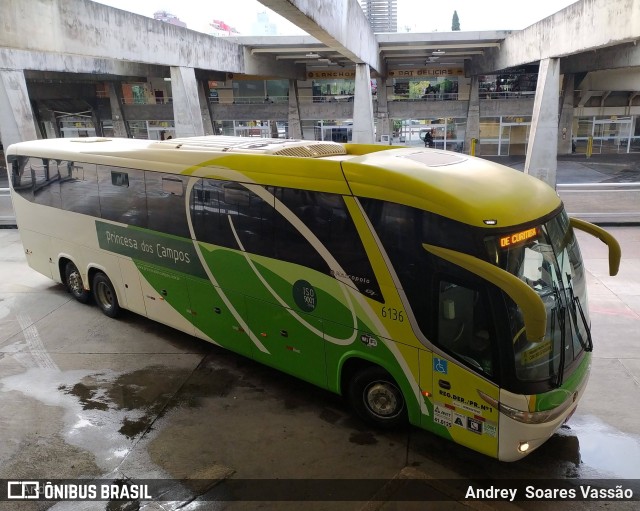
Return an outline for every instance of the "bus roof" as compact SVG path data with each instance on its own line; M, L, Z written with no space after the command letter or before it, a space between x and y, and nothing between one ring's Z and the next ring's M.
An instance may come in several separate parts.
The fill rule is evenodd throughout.
M430 149L298 140L216 136L203 136L156 141L121 138L93 138L37 140L15 144L8 148L7 155L21 155L66 160L80 159L92 163L224 179L239 179L244 176L257 184L300 188L381 199L431 211L471 225L486 227L494 220L496 227L514 226L545 216L559 207L561 203L555 191L543 182L500 164L458 153ZM306 164L301 166L298 158L305 158Z
M462 154L433 149L413 148L402 148L367 154L342 162L345 176L354 196L378 198L434 212L470 225L485 227L489 226L502 227L519 225L545 216L560 207L561 201L555 190L544 182L522 172L491 161Z

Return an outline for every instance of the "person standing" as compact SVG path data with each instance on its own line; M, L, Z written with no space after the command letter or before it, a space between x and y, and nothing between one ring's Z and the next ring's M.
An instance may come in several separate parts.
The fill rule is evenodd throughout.
M430 147L430 148L434 147L433 138L431 131L427 131L425 134L424 140L425 144L425 147Z

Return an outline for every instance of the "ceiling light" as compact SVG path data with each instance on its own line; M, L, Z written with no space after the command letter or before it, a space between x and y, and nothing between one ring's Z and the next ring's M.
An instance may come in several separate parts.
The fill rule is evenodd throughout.
M431 53L434 55L444 55L445 53L445 51L443 50L436 50Z
M305 55L308 58L318 58L321 56L317 53L313 52L310 52Z

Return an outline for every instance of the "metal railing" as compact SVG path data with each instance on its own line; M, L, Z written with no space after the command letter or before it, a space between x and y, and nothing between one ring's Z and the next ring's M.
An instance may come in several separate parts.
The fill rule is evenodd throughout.
M564 203L568 214L587 221L597 222L628 223L640 222L640 183L578 183L574 184L557 184L557 191Z
M289 99L288 96L247 96L243 97L234 97L231 101L225 98L226 99L221 100L220 97L208 97L210 103L233 104L257 104L280 103L288 103Z
M428 93L430 94L425 94L419 97L411 97L407 94L393 94L389 96L389 101L415 102L434 101L458 100L458 93Z
M172 97L152 98L129 98L123 97L121 101L126 105L143 105L166 104L172 104Z
M534 99L535 91L504 91L496 92L484 91L480 91L479 96L480 99L504 100L515 99Z
M334 102L354 102L354 94L332 94L330 95L317 95L311 96L311 101L315 103ZM301 96L299 101L305 101L308 97Z

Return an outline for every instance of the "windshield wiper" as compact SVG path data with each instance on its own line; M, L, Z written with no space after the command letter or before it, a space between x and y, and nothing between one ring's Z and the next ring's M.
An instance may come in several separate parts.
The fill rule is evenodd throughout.
M571 301L573 306L572 315L574 319L574 322L578 339L581 345L586 352L590 352L593 350L593 346L591 332L589 325L587 323L586 316L582 307L579 297L575 295L571 281L571 275L566 274L569 284L568 288L571 296ZM587 336L586 343L578 327L576 309L579 313Z
M557 378L555 382L556 389L562 385L564 376L566 343L566 325L565 321L566 317L566 307L560 297L560 292L557 285L553 283L554 294L558 309L558 322L560 326L560 357Z

